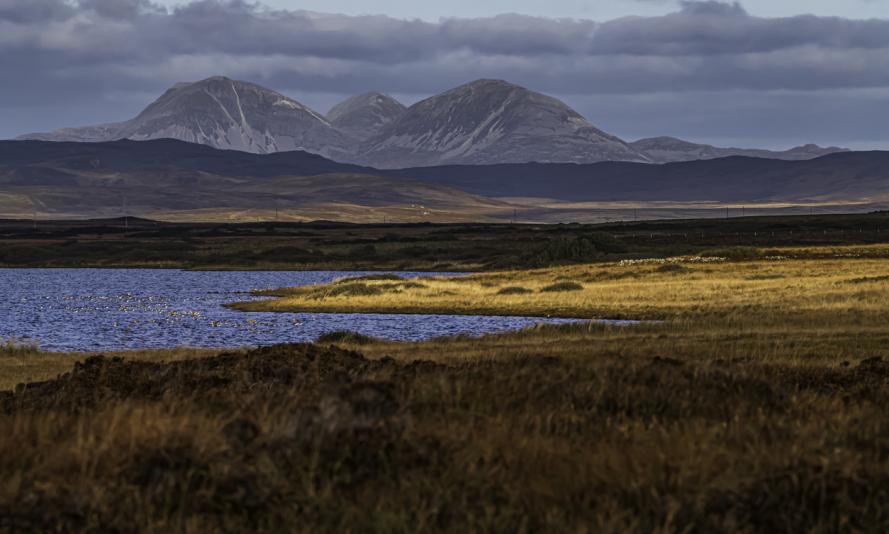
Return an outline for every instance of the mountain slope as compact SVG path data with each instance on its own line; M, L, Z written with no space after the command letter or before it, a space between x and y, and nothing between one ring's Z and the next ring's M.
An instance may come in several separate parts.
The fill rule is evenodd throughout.
M81 128L64 129L46 134L29 134L19 139L57 141L108 141L120 139L145 140L169 138L225 149L233 149L256 153L268 153L280 151L303 150L336 158L354 142L335 128L322 116L300 103L281 94L247 82L236 81L223 77L213 77L199 82L179 84L170 89L135 118L125 122Z
M850 150L837 147L821 147L811 144L796 147L786 151L774 151L758 149L723 148L705 144L698 144L672 137L658 137L638 140L629 144L634 148L648 156L652 162L661 163L677 162L712 159L734 156L743 156L761 158L785 160L802 160L811 159L838 152L846 152Z
M327 114L327 118L334 127L353 138L363 141L379 133L382 129L402 116L407 108L402 104L390 96L377 92L371 92L365 94L354 96L333 107Z
M409 108L401 117L365 143L355 161L381 168L451 164L487 164L538 161L553 161L582 163L609 160L647 161L647 157L623 141L596 128L575 111L557 99L499 80L479 80L417 103Z
M161 139L144 142L126 140L98 143L25 141L0 141L0 168L29 168L34 167L105 172L127 172L135 170L147 171L171 168L237 177L307 176L330 173L342 173L365 174L373 173L374 169L335 162L318 155L300 151L282 152L270 154L256 154L230 150L220 150L207 146L170 139Z
M32 210L51 218L118 216L126 205L128 214L190 220L269 219L279 210L293 218L382 221L397 216L404 220L477 220L489 212L503 209L504 203L466 193L448 186L404 178L370 175L373 170L337 163L305 152L285 152L263 155L234 151L222 151L200 145L166 139L140 142L126 140L106 143L72 143L25 141L0 142L0 216L30 216Z

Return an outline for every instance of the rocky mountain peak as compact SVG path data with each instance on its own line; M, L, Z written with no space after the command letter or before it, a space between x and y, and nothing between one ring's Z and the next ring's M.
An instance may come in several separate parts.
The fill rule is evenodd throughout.
M360 153L359 160L378 167L423 166L453 164L515 163L532 161L591 162L612 159L638 161L646 161L646 157L628 146L625 142L594 127L578 113L559 100L501 80L482 79L461 86L413 105L398 119L367 142Z
M351 97L332 108L327 114L327 118L333 126L355 139L363 141L380 132L384 127L398 119L405 112L406 107L395 99L385 94L378 92L371 92Z

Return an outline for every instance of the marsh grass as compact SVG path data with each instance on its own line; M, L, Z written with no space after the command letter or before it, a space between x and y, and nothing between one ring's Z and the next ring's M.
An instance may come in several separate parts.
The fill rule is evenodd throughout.
M323 294L330 286L276 291L279 298L235 305L240 309L255 311L442 313L537 316L577 318L663 319L667 318L729 315L739 310L749 313L775 314L816 312L845 313L854 299L854 309L864 312L882 312L889 297L889 257L882 258L889 246L831 248L820 251L809 249L804 259L772 259L799 254L798 249L771 251L779 255L747 261L697 262L692 258L686 260L579 265L520 271L508 271L453 278L422 278L415 281L423 286L365 296L337 297ZM573 281L583 287L569 292L541 291L557 278ZM534 292L522 295L499 295L492 287L523 287ZM322 295L324 298L305 298L309 294Z
M0 357L4 357L19 358L37 354L39 353L39 344L33 341L21 340L13 338L0 342Z

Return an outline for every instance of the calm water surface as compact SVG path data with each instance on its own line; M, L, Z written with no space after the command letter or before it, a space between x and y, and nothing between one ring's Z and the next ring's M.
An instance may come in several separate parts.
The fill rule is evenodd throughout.
M222 304L254 298L246 293L253 289L264 289L330 282L337 278L367 274L350 272L197 272L167 270L69 269L0 269L0 340L11 338L36 341L42 349L54 351L93 351L143 348L260 346L288 342L312 341L322 334L337 330L348 330L392 340L420 340L438 336L462 334L476 335L524 328L541 322L562 323L571 321L552 319L480 316L283 313L245 313L225 309ZM405 277L427 275L431 273L397 273Z

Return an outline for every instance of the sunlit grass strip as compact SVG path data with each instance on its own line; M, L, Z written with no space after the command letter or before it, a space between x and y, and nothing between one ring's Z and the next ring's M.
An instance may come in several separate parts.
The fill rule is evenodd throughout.
M581 318L658 319L673 317L724 315L740 310L749 313L791 313L861 311L882 311L889 296L889 259L870 258L842 256L828 259L762 259L739 262L682 260L581 265L525 271L513 271L454 278L435 277L419 279L412 284L372 280L360 281L361 287L346 291L335 285L301 287L264 292L275 299L236 304L237 309L253 311L298 312L479 314Z

